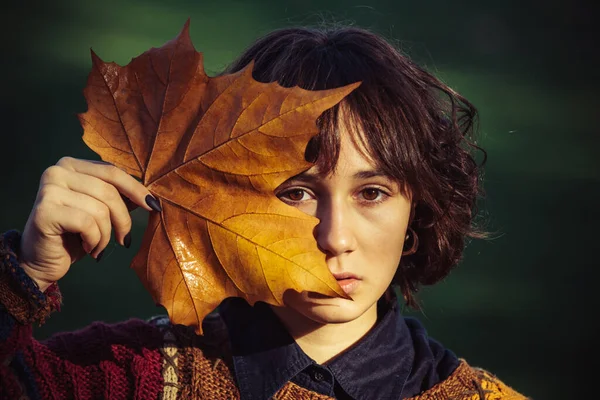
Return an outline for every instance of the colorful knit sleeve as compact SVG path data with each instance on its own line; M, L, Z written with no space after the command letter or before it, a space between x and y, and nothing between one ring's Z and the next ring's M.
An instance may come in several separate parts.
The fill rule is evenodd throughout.
M41 292L20 266L18 260L20 234L16 231L9 231L0 236L0 399L15 399L23 398L38 399L84 399L95 398L118 399L156 399L163 388L161 349L164 335L157 326L140 320L131 320L115 325L95 323L80 331L58 334L45 341L36 341L32 336L32 323L42 323L54 311L58 310L61 302L61 294L55 282L45 292Z

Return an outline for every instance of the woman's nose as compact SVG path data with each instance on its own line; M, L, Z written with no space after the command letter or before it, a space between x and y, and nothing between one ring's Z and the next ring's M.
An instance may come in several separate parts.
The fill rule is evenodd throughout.
M317 211L317 217L320 221L316 228L316 238L319 248L325 253L330 256L337 256L354 251L357 245L350 209L340 201L329 201L327 202L320 202Z

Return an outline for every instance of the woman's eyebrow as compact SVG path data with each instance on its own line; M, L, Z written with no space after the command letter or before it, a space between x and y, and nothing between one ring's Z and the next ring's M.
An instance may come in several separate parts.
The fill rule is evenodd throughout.
M299 182L297 181L304 182L311 182L318 179L318 175L316 174L310 173L306 171L302 173L294 176L286 180L285 182Z
M370 169L356 172L352 175L352 179L361 180L377 177L391 179L391 177L381 169ZM302 173L288 179L288 181L311 182L320 179L320 174L306 171Z
M379 177L383 178L390 179L390 176L382 170L380 169L374 169L372 170L368 170L360 171L356 172L353 176L353 178L358 179L367 179L375 177Z

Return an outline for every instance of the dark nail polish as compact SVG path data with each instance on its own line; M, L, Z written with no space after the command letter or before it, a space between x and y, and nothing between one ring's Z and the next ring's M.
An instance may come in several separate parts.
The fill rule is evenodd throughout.
M126 248L130 248L131 242L131 232L127 233L129 234L126 234L123 241Z
M104 250L103 250L97 255L96 260L98 262L100 262L102 257L104 253Z
M161 212L163 210L162 209L158 200L151 195L147 195L145 198L147 205L157 212Z

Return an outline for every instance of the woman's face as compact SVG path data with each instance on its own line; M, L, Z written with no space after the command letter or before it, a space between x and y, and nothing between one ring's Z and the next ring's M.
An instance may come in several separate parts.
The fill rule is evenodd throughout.
M338 323L351 321L368 312L376 313L376 303L389 286L399 264L411 208L411 200L402 193L400 185L377 168L374 162L360 152L349 137L349 133L340 127L341 145L339 157L335 170L327 176L320 175L315 167L287 181L277 189L276 193L281 200L320 220L314 232L319 248L325 253L328 268L352 300L328 297L312 292L299 292L288 291L284 297L285 304L306 317L321 323Z

